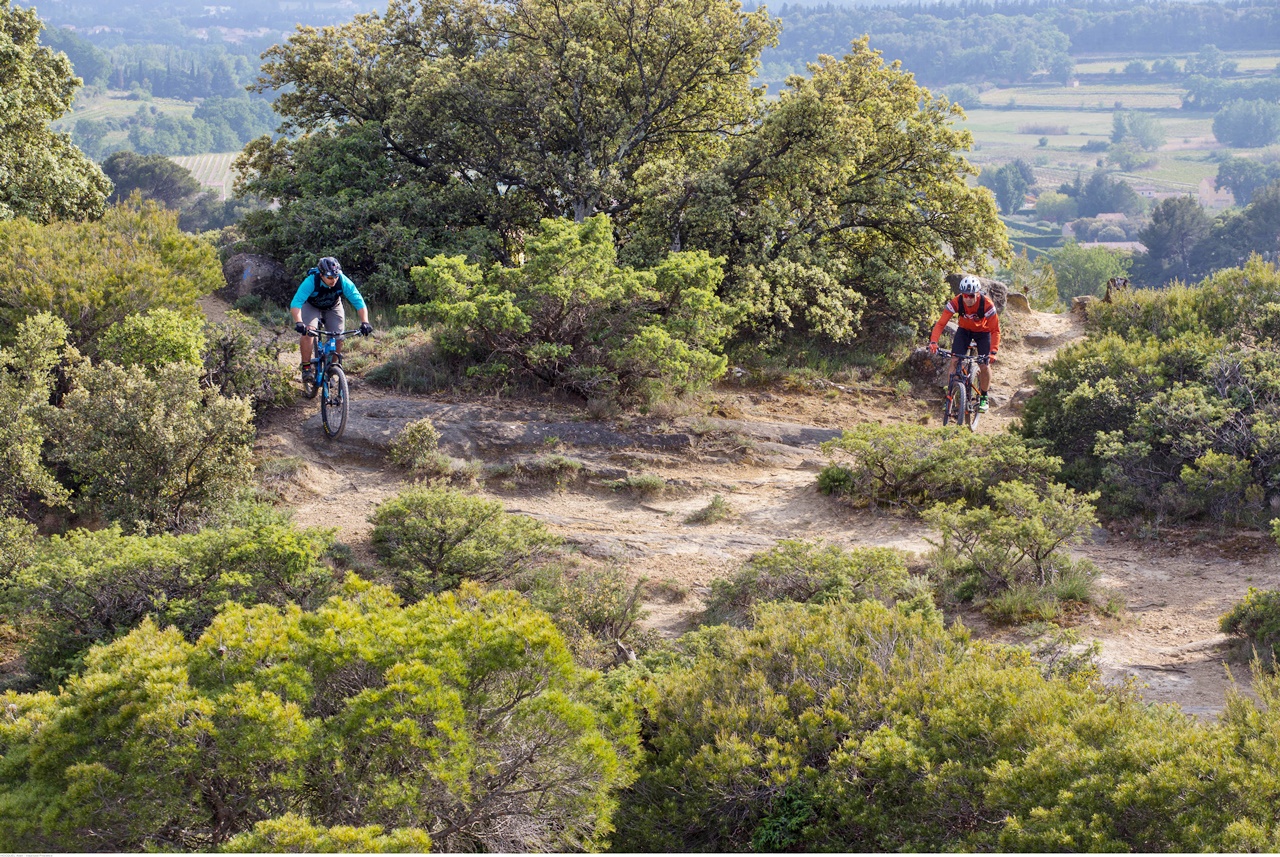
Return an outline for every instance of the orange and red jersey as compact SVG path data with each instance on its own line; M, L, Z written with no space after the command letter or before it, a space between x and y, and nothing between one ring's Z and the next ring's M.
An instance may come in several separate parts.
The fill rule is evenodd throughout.
M937 343L948 321L956 315L958 327L974 332L991 334L991 352L998 351L1000 332L999 319L994 303L984 295L979 295L976 307L966 308L962 302L962 295L955 295L945 305L941 317L931 331L930 342Z

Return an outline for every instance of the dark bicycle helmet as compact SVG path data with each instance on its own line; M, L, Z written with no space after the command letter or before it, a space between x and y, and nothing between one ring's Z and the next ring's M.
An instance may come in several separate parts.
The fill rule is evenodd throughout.
M968 275L961 279L958 285L958 292L963 295L976 295L980 294L982 290L981 282L976 276Z
M342 269L340 264L336 258L327 256L320 259L317 265L317 269L320 275L326 277L339 277L342 273Z

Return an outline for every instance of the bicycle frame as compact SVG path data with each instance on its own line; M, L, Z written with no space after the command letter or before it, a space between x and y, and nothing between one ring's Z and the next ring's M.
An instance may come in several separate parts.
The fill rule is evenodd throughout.
M309 376L304 373L304 391L309 399L318 391L321 398L321 420L326 436L333 440L341 436L346 427L349 407L349 397L348 382L339 362L337 344L343 337L360 332L356 330L333 332L325 331L322 325L319 329L308 329L307 334L316 340Z
M963 388L964 413L956 415L956 421L963 423L974 431L979 417L978 404L978 392L975 386L975 367L989 362L989 356L978 355L976 345L971 342L965 355L960 355L946 349L938 349L937 354L945 358L958 358L954 368L948 380L946 398L946 408L944 412L944 426L952 410L954 401L953 397L956 384L960 384Z

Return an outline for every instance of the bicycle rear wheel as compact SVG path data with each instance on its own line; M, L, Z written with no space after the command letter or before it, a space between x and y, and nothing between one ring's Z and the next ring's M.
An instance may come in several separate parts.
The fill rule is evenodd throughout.
M959 424L964 422L967 409L967 391L963 383L956 381L951 384L943 416L943 426L947 425L952 422Z
M348 383L344 372L340 366L331 366L328 371L321 406L322 423L326 436L332 440L341 437L347 423L349 404Z

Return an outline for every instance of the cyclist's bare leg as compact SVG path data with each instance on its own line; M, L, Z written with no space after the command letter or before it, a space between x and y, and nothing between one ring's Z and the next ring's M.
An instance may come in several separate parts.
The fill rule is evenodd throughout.
M300 339L300 349L301 363L306 364L310 363L312 358L313 346L313 342L312 337L303 335Z
M990 380L990 368L988 364L984 363L979 366L978 377L978 384L980 391L985 392L989 390Z

